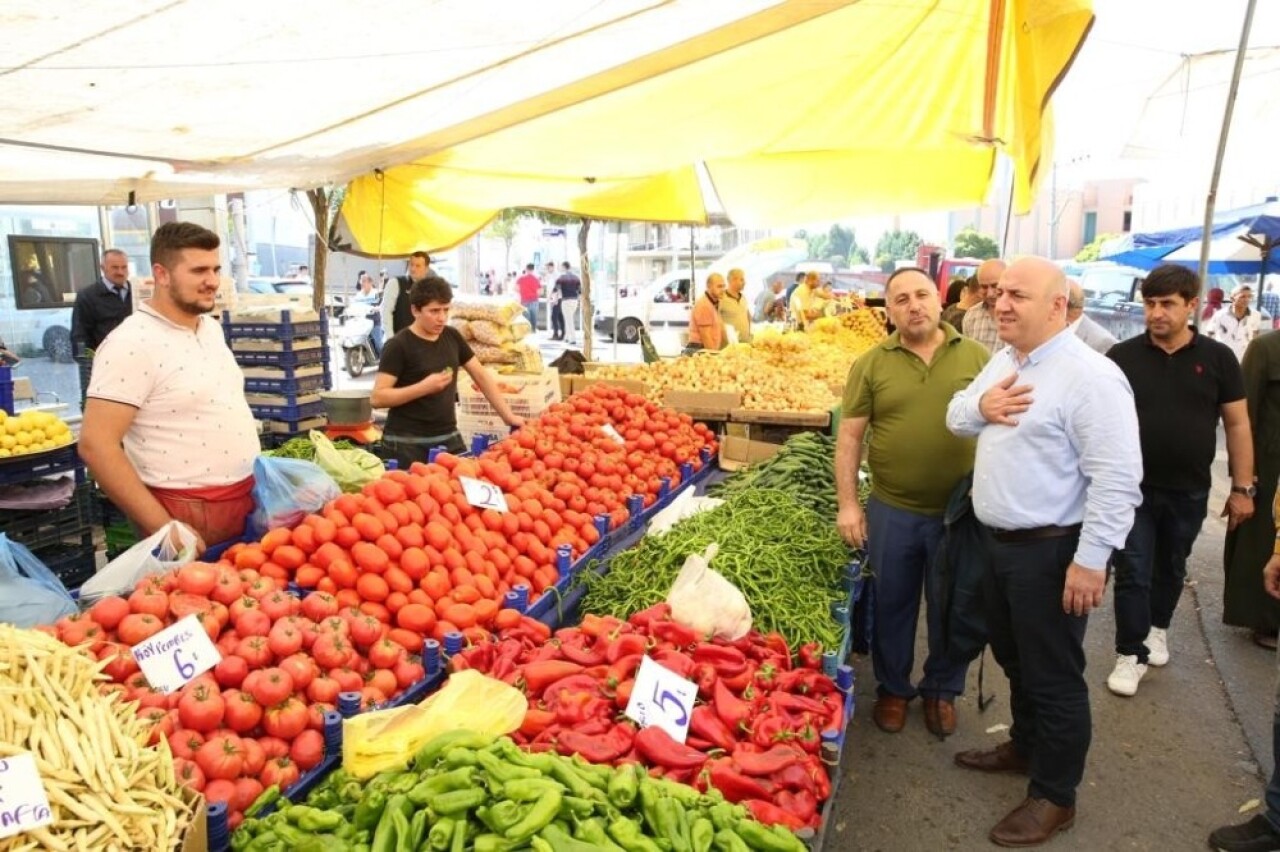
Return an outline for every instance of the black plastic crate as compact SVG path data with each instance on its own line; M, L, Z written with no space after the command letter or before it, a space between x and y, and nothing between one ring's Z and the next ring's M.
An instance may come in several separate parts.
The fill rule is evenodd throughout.
M0 485L20 484L35 479L67 472L74 472L77 483L85 482L85 469L79 458L76 442L66 446L29 456L18 456L0 459Z
M18 510L5 511L0 517L0 531L34 551L39 548L92 539L93 528L99 519L92 484L82 483L76 486L72 499L67 505L59 509L26 511Z
M38 550L33 550L33 555L48 567L69 591L77 589L96 573L96 558L95 549L92 543L75 545L59 545Z

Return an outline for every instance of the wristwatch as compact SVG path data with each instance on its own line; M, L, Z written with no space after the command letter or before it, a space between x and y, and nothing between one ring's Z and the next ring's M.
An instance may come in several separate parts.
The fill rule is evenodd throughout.
M1231 493L1241 494L1251 499L1255 497L1257 492L1256 486L1252 484L1248 486L1237 486L1233 485L1231 488Z

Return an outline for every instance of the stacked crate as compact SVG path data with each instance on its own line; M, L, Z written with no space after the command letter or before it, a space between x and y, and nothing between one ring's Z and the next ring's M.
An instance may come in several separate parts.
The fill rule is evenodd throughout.
M267 313L242 314L235 312L224 313L222 320L224 333L232 351L245 376L245 397L255 417L262 425L264 449L328 424L320 394L332 386L327 317L308 310L289 308Z
M533 419L561 399L559 373L552 368L539 373L531 374L506 374L493 376L512 413L525 419ZM458 401L456 409L458 428L463 440L469 444L475 435L485 435L493 439L506 438L510 430L466 372L460 372L457 383Z

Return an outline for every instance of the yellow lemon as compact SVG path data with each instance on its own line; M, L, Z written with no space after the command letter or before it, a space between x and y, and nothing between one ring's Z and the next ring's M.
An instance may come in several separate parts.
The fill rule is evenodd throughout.
M6 448L0 448L0 458L6 458L11 456L12 454L10 450Z
M16 436L17 443L21 446L27 446L31 444L32 440L32 436L30 432L24 431L19 431Z
M17 442L15 436L4 434L0 436L0 448L7 449L11 449L17 445Z
M23 429L19 420L15 418L7 420L4 424L5 432L10 435L15 435Z
M32 443L43 443L46 437L44 430L37 427L30 431Z

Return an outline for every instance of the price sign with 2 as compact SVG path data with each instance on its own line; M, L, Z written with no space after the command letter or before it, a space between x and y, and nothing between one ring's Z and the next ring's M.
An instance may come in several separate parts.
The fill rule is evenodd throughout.
M32 754L24 752L0 759L0 838L5 838L43 826L52 824L54 820L43 785Z
M211 669L221 661L221 655L206 633L197 615L191 614L131 648L131 652L150 685L157 691L166 694L176 691L196 677Z
M697 694L696 684L671 671L645 655L642 660L625 714L643 727L657 726L661 728L675 740L682 743L686 741L690 717Z
M459 480L463 487L465 498L471 506L480 509L492 509L502 512L510 511L505 496L498 487L486 481L460 475Z

